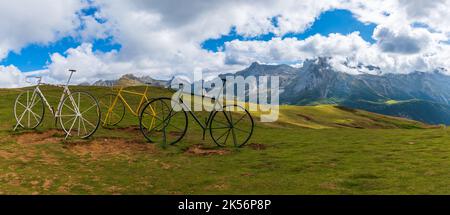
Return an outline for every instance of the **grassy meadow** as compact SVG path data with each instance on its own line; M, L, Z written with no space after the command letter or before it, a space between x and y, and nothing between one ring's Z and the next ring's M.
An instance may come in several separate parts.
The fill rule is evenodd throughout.
M43 124L35 131L11 131L15 123L13 112L14 98L25 89L2 89L0 95L0 194L7 194L450 194L450 130L444 127L430 126L413 121L328 105L302 107L294 106L281 106L279 122L262 124L258 119L258 113L254 113L256 125L253 137L245 147L237 149L232 147L218 148L208 135L203 141L201 130L190 118L188 132L185 138L175 146L164 146L147 143L138 129L138 118L127 112L124 121L115 128L100 128L94 136L87 140L70 139L64 140L64 133L56 126L48 111ZM62 90L52 87L42 87L52 106L56 106ZM101 87L72 87L91 92L99 97L111 92L111 88ZM170 96L170 92L164 89L151 87L149 97ZM129 95L128 98L132 106L140 99ZM130 90L143 91L143 87L134 87Z

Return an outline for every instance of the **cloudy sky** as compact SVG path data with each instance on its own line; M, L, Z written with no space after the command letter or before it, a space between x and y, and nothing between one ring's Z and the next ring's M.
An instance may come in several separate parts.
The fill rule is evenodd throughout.
M431 71L440 67L450 71L450 0L372 0L261 0L257 1L233 0L69 0L63 1L45 0L0 1L0 87L15 87L24 85L24 76L32 74L42 73L48 82L60 82L67 78L67 68L80 70L73 83L90 82L100 79L112 79L126 73L144 74L166 80L175 75L188 75L198 68L210 75L240 70L255 61L271 64L280 63L299 65L303 60L320 56L333 56L333 65L344 71L343 63L352 64L361 63L380 67L383 72L394 72Z

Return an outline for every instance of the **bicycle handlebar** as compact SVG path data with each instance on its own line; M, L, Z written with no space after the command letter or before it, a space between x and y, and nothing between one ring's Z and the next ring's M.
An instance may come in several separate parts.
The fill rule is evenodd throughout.
M32 84L34 83L29 80L29 79L33 78L37 79L37 83L38 85L42 83L42 76L38 76L30 75L31 76L26 76L25 78L25 82L28 83ZM75 74L76 70L72 69L67 70L71 73L68 80L66 85L69 85L71 79L74 72ZM64 86L62 85L51 85L54 86Z

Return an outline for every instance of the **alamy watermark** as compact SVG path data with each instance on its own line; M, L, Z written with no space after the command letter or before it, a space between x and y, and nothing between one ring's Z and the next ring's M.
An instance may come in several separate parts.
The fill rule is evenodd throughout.
M184 77L174 79L171 84L171 88L178 90L172 97L172 106L176 112L184 109L187 111L222 111L224 106L235 111L244 111L239 108L232 109L235 105L243 107L252 113L259 115L261 122L274 122L278 120L279 114L279 99L280 89L278 76L249 76L245 77L236 75L221 76L208 81L204 81L202 72L194 72L194 80L192 81L188 78ZM183 101L183 105L178 105L181 97ZM188 100L186 95L190 95Z

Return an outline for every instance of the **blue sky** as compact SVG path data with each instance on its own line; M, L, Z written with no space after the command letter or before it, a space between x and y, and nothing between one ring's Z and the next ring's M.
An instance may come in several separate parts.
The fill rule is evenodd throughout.
M68 36L54 42L47 44L30 44L18 52L10 52L7 57L0 62L1 65L13 65L20 69L23 72L39 70L44 69L50 60L50 55L54 53L58 53L64 56L67 56L65 52L69 49L78 47L83 43L82 38L76 38ZM93 51L106 52L113 50L120 51L121 45L115 42L113 37L111 36L104 39L95 39L94 41L90 41L93 45ZM94 17L94 14L99 10L95 7L89 7L81 10L81 15ZM103 23L106 21L96 18L96 22ZM77 31L82 31L85 26L81 25Z
M363 23L357 20L349 10L332 10L323 13L319 16L309 29L302 33L291 33L283 36L283 38L291 37L292 38L304 39L316 34L326 36L332 33L338 33L346 35L356 31L359 31L362 38L367 41L372 43L376 42L371 38L376 25ZM10 52L6 58L0 62L3 65L14 65L24 72L44 69L50 60L50 55L54 53L59 53L64 56L66 51L71 48L76 48L84 42L81 38L65 37L57 41L47 44L32 44L25 47L18 53L14 52ZM224 35L217 39L209 39L202 43L203 48L212 52L216 52L222 48L225 42L235 40L257 40L266 41L276 37L273 33L266 34L255 37L247 38L237 34L235 28L232 28L228 35ZM115 42L113 36L105 39L97 39L93 41L93 51L106 52L113 50L121 50L121 45ZM93 16L97 10L96 8L89 8L82 11L84 15ZM272 17L273 25L277 25L276 17ZM101 19L97 21L103 22Z
M360 31L360 36L367 42L373 43L376 41L371 37L376 26L374 23L363 23L357 20L349 10L331 10L323 13L319 16L309 29L302 33L290 33L283 36L283 38L292 38L305 39L316 34L319 34L323 36L327 36L331 33L338 33L346 35L356 31ZM236 34L236 30L233 28L228 35L224 35L217 39L212 39L205 41L202 45L203 48L211 51L216 52L222 48L226 42L234 40L257 40L268 41L276 36L272 33L262 35L255 37L246 38L240 35ZM276 17L272 18L272 23L276 24Z

